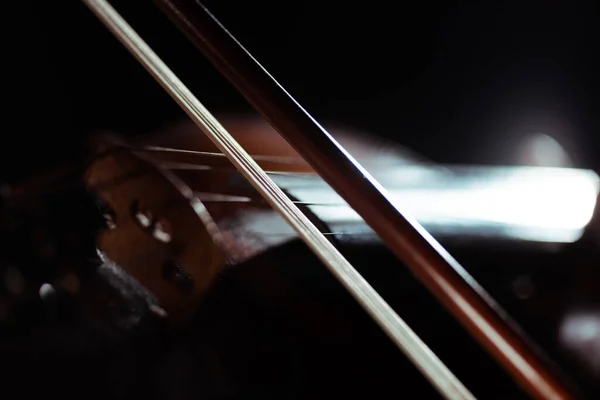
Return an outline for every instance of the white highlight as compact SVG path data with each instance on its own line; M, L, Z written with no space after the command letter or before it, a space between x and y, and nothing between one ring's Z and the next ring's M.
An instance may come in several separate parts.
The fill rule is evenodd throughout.
M467 231L478 232L493 229L502 231L503 235L534 241L571 242L578 239L593 215L599 190L599 177L591 171L561 168L505 167L490 167L459 170L453 172L439 171L418 182L405 182L406 171L398 173L404 175L396 177L389 175L381 180L388 191L391 199L400 210L434 231L436 226L443 226L457 233ZM354 223L361 220L360 216L348 206L337 206L318 205L310 207L313 212L329 223ZM323 187L294 187L289 190L295 197L308 202L346 204L336 193ZM395 183L405 181L398 187Z
M39 290L39 293L40 297L44 300L55 293L55 289L54 288L51 284L45 283L43 284L42 284Z

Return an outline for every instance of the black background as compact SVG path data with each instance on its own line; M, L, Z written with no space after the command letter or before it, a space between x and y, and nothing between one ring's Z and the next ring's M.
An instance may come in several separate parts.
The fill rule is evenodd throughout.
M573 157L577 166L600 169L598 129L598 8L595 2L572 1L432 2L330 2L320 1L286 2L211 0L205 3L260 62L319 120L341 122L394 140L437 162L509 164L523 140L538 131L558 139ZM16 1L2 5L3 132L0 159L0 178L15 180L47 169L81 155L87 134L99 129L112 130L124 135L152 131L184 116L176 105L79 1ZM249 112L248 106L148 0L114 0L114 4L213 112Z
M399 142L438 162L509 164L521 141L531 133L544 132L562 143L578 165L597 169L600 165L598 154L598 8L595 2L578 1L426 2L333 2L317 1L287 2L219 0L205 2L262 64L319 120L346 123ZM183 116L171 100L79 1L16 1L3 8L4 125L2 166L7 178L43 168L79 153L84 136L94 129L109 129L124 134L148 131ZM247 111L241 99L148 1L124 0L112 2L213 112Z

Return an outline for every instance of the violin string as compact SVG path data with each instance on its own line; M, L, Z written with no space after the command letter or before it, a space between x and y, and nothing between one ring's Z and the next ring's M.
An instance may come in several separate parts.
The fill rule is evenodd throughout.
M100 158L118 151L129 150L144 152L161 152L186 154L222 159L226 157L224 153L189 150L154 146L144 146L138 147L120 144L107 150L94 154L87 159L72 165L69 170L63 171L58 176L54 175L32 182L27 181L20 185L16 185L11 192L12 196L27 197L38 197L48 195L77 187L77 180L85 169ZM160 166L167 169L177 171L228 171L239 173L232 164L219 166L197 163L156 160ZM297 159L290 157L259 155L252 155L255 160L282 164L287 165L300 164ZM315 175L310 173L276 170L267 170L266 173L270 175L302 177L308 179L320 179ZM61 182L64 179L66 183Z
M21 200L43 197L73 189L78 189L81 185L79 178L86 165L90 164L102 157L123 149L123 146L98 153L90 157L87 161L74 166L61 174L45 180L37 185L31 185L26 188L13 188L10 193L13 198L17 197ZM202 202L206 204L215 203L242 203L268 206L267 202L263 199L217 193L203 192L194 192L195 196ZM106 182L96 184L95 190L109 190L115 186L127 183L133 179L137 179L146 171L133 171L129 173L123 173ZM293 200L293 204L308 206L348 206L347 203L337 202L320 202L298 201ZM320 231L325 236L352 236L369 235L369 233ZM184 169L208 170L210 171L218 168L205 165L185 164ZM298 237L294 234L282 233L271 233L261 232L261 236L280 237L288 236ZM156 163L161 167L175 170L179 168L178 163ZM269 174L278 174L280 171L274 171ZM302 175L298 173L289 173L296 175ZM307 175L310 179L315 176Z
M229 171L239 173L239 171L232 166L215 166L204 164L164 161L160 161L160 166L170 170L185 171ZM291 176L312 179L321 179L314 174L303 172L268 170L264 172L270 175Z
M134 147L128 146L129 149L145 152L158 152L193 155L202 156L210 158L217 158L222 159L227 157L223 152L212 152L191 150L156 146L146 146ZM191 170L230 170L239 172L233 165L223 166L214 166L205 164L171 161L161 161L163 167L170 169L184 171ZM259 161L280 164L285 166L296 165L308 166L306 163L296 157L277 156L265 155L250 155L255 161ZM321 179L313 173L292 171L276 170L267 169L265 172L271 175L292 176Z
M218 158L227 159L227 156L221 152L213 152L174 148L158 146L142 146L138 148L130 147L133 150L139 150L149 152L169 153L193 155L211 158ZM299 164L306 165L304 161L296 157L295 157L264 155L250 155L254 160L278 163L289 165Z
M87 167L100 158L132 147L126 146L118 146L108 150L94 154L85 161L78 163L68 170L62 172L59 176L54 175L35 182L27 182L23 185L12 188L11 195L22 197L38 197L62 192L80 186L79 178L81 174ZM210 165L202 164L161 161L157 160L157 165L164 168L175 171L204 171L213 172L218 170L239 173L233 166L228 167L224 166L215 167ZM198 192L200 200L206 202L240 202L236 200L221 194L211 193L202 193ZM319 179L317 175L290 171L264 171L270 175L279 175L299 177L311 179ZM321 203L296 201L295 204L308 205L346 205L346 203ZM121 184L123 179L127 180L137 178L136 173L128 177L122 176L118 183L107 182L105 187L109 188L113 184ZM205 152L200 152L192 151L193 154L204 153L214 156L224 155L223 153ZM248 199L253 202L262 202L264 205L264 200L260 199ZM263 159L266 159L271 156L252 156ZM183 152L186 150L179 149L168 149ZM275 157L280 160L283 158Z
M172 162L162 161L161 166L167 169L173 170L190 171L212 171L216 169L224 169L229 170L234 168L215 168L215 167L203 164L194 164L178 162Z
M194 192L195 196L204 203L246 203L267 204L265 200L261 198L256 198L217 193L203 192ZM348 204L343 202L323 202L301 201L291 200L295 204L310 206L348 206Z
M302 239L330 270L379 325L439 392L448 399L475 399L471 393L398 315L370 284L360 275L335 247L297 207L199 101L168 67L106 0L82 0L89 8L157 81L211 140L243 174L272 207L294 228Z

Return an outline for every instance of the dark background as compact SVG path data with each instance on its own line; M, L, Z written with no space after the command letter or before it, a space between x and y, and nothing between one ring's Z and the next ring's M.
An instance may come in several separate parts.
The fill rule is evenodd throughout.
M394 140L438 162L505 164L511 162L525 139L537 131L555 137L573 157L576 166L600 169L598 129L598 12L596 3L580 1L424 2L374 2L359 3L314 1L284 2L210 0L205 3L256 57L318 120L341 122ZM184 116L176 105L79 1L33 1L7 2L2 9L3 131L0 158L0 178L17 180L83 155L87 134L105 128L125 135L152 131ZM119 0L112 2L213 112L224 113L249 112L245 103L149 1ZM497 268L489 277L491 281L499 281Z
M285 2L220 0L205 2L265 67L319 120L346 123L399 142L438 162L509 164L522 141L533 132L547 133L561 143L575 160L575 165L599 169L598 151L598 8L596 2L572 1L432 2L333 2L319 1ZM14 1L3 9L4 121L3 169L6 178L29 173L80 153L85 134L96 129L109 129L125 134L149 131L184 115L79 1ZM148 1L113 1L115 6L189 85L213 112L246 111L242 100ZM6 155L27 161L16 165Z

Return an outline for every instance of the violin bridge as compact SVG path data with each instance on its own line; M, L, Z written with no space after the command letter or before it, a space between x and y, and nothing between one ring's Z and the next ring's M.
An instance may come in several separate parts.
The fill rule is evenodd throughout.
M191 317L202 297L207 291L225 263L221 235L216 225L201 201L195 196L190 188L173 174L162 168L153 159L118 144L103 143L101 152L94 159L85 173L85 181L87 186L107 208L109 214L107 228L98 236L97 243L98 250L123 269L153 294L170 320L176 324L182 324Z

